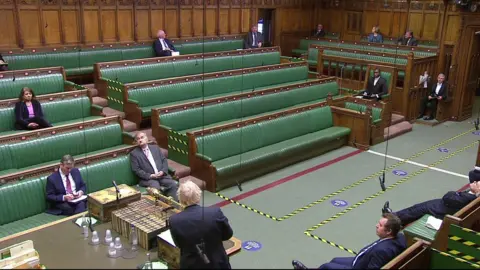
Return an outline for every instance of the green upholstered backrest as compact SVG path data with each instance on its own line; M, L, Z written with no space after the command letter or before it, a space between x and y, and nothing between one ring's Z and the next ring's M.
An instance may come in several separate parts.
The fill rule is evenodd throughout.
M13 162L13 155L11 149L8 144L0 144L0 171L6 170L14 168Z
M85 97L74 98L62 100L57 100L49 102L43 102L41 103L45 118L53 125L59 122L68 121L77 119L81 120L82 118L90 116L91 109L91 105L89 97L83 96ZM15 122L14 107L9 107L7 108L0 108L0 132L11 131L15 129Z
M31 69L35 68L39 68L46 67L46 53L26 53L24 54L17 54L19 55L11 54L3 55L4 60L8 63L9 70Z
M338 86L336 82L329 82L331 83L319 84L298 88L288 91L263 95L253 96L249 98L232 101L211 104L201 107L161 114L160 117L161 124L175 130L184 130L238 118L251 116L292 106L299 104L317 100L319 101L326 98L330 92L333 95L338 95Z
M25 179L15 183L0 186L0 225L23 219L44 212L48 206L45 193L46 180L47 176L42 176L34 178ZM129 155L99 161L79 168L83 179L87 187L87 194L110 187L113 179L118 184L136 185L138 181L136 177L131 170Z
M14 82L11 78L5 79L0 77L0 100L5 99L10 99L18 97L23 87L27 87L32 88L36 96L41 95L60 92L64 92L64 81L63 74L59 73L56 73L37 75L34 74L26 76L20 76L16 77Z
M363 104L361 104L350 102L345 102L345 108L353 110L364 113L367 109L367 106ZM381 108L373 107L372 108L372 122L376 123L377 122L381 120L381 116L382 110Z
M122 144L122 133L120 125L118 123L114 124L100 125L91 128L59 134L42 137L26 141L17 142L9 144L6 148L0 148L0 156L8 155L8 153L15 153L15 155L10 154L12 160L9 168L5 166L2 170L15 168L19 169L38 164L54 161L65 154L78 155L100 150L111 147L117 146ZM32 150L36 153L43 153L40 155L32 155Z
M122 60L140 59L147 58L156 57L155 52L152 45L147 45L145 46L141 46L122 49L121 52Z
M306 80L308 77L308 70L306 66L300 66L281 69L274 69L266 71L214 78L209 78L202 81L192 81L138 89L128 90L129 99L138 101L140 107L146 107L155 105L159 105L185 100L204 97L209 97L217 95L223 95L238 91L246 90L294 81Z
M172 62L151 63L143 64L140 62L134 65L123 66L119 67L101 68L101 77L113 80L117 80L123 83L130 83L143 81L163 79L167 78L191 75L243 68L267 65L280 64L280 52L265 52L267 53L257 54L249 56L221 56L202 59L183 59L178 61Z
M333 126L333 121L330 107L326 106L278 118L268 121L263 121L256 124L245 126L246 127L232 129L199 137L196 138L197 152L209 157L213 161L219 160L245 152L293 138L328 128Z
M464 259L462 259L444 252L442 252L433 248L430 248L431 255L430 260L430 265L429 269L479 269L480 265L469 262Z
M189 42L174 43L175 48L183 55L188 54L205 53L209 52L226 51L234 50L243 48L243 42L242 38L237 40L229 40L213 41L209 40Z

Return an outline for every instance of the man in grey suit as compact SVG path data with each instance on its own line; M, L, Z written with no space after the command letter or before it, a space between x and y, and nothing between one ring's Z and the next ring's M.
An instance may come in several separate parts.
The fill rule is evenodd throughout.
M176 181L174 181L168 173L168 162L166 157L162 153L160 149L157 145L148 145L148 138L145 133L140 132L135 135L135 140L138 146L130 153L131 165L132 170L139 178L139 185L143 187L152 187L164 192L168 196L170 196L177 201L178 201L177 193L178 185Z
M255 25L253 25L250 32L248 32L246 38L244 42L244 47L245 49L258 48L262 47L263 38L262 34L258 32L258 27Z

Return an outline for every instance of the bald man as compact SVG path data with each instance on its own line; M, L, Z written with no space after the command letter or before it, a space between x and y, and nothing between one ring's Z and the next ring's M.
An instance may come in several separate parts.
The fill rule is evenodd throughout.
M167 159L163 154L157 145L148 145L148 138L145 133L140 132L135 135L135 140L138 146L139 147L134 148L130 154L131 168L134 173L139 177L139 185L143 187L152 187L162 191L165 195L170 196L178 202L177 192L178 184L175 180L174 181L168 173L168 163Z
M173 45L170 40L166 38L165 33L162 29L157 32L157 41L156 39L153 45L157 57L171 56L172 55L172 51L176 51L175 47Z

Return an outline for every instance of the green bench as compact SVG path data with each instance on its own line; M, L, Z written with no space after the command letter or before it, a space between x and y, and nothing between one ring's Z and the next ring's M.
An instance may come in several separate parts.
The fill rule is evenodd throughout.
M135 43L88 45L83 47L73 46L57 48L52 48L11 51L3 56L5 60L9 65L9 70L18 70L62 66L65 68L67 76L87 75L92 74L94 63L156 57L152 43ZM181 54L190 54L206 52L229 51L243 48L243 36L227 36L223 37L217 37L190 39L182 39L172 40L175 47Z
M241 69L228 72L222 72L169 79L152 83L145 83L143 87L129 87L127 94L127 99L124 105L128 120L134 122L139 126L142 120L150 118L152 109L157 107L172 106L188 102L200 101L206 98L212 98L241 93L247 91L256 91L265 89L269 87L287 85L294 83L306 82L309 76L307 64L304 62L298 62L245 69Z
M44 213L48 206L45 193L46 180L48 175L43 176L31 177L18 182L0 186L0 227L0 238L4 237L43 225L65 217ZM128 153L111 158L93 161L86 166L78 162L77 165L86 184L88 193L93 192L107 188L111 186L111 181L114 179L118 185L123 184L131 185L136 185L138 180L131 170L129 157ZM60 156L56 158L60 160Z
M134 61L107 63L100 63L95 65L96 74L96 87L99 91L99 96L105 96L108 100L109 106L117 110L123 111L123 103L125 102L122 89L128 84L185 76L197 75L208 73L270 65L280 64L281 60L280 51L279 47L255 49L236 51L231 51L220 53L198 54L164 58L155 58L138 61ZM152 84L155 82L148 82Z
M60 93L43 95L36 98L41 104L46 119L54 126L64 125L97 119L102 117L102 107L92 104L87 92L89 90L79 90ZM15 118L14 107L17 100L12 99L8 100L0 101L0 137L25 132L25 130L15 130Z
M53 68L33 69L32 70L12 71L0 72L0 100L11 99L17 99L23 87L28 87L34 90L36 96L74 90L82 90L86 88L65 80L64 70L63 67L51 67Z
M131 139L131 135L126 133L122 133L122 125L120 117L109 117L101 119L86 121L84 122L39 130L32 132L27 132L16 135L2 137L0 143L0 176L5 176L16 173L50 165L57 163L59 158L66 154L70 154L75 157L79 157L92 155L106 151L120 149L125 147L124 140ZM36 155L31 153L41 153L41 155Z
M438 46L439 48L438 41L430 40L418 40L418 45L419 47L438 48ZM383 44L395 44L396 46L398 38L387 37L383 36L384 40ZM368 36L362 36L361 40L359 41L364 42L368 42Z
M157 143L163 147L169 149L169 158L175 161L188 166L188 155L185 154L189 148L188 141L185 136L189 132L193 132L205 128L211 128L215 126L220 126L237 121L247 120L273 113L296 108L325 101L329 94L336 98L340 97L337 83L335 79L328 78L314 81L267 89L245 94L228 96L224 98L212 99L208 101L193 102L181 104L174 106L152 109L152 134L156 139ZM174 134L170 130L176 131Z
M314 37L310 38L305 38L300 40L298 48L292 50L293 55L297 55L298 56L306 54L308 49L311 44L318 44L324 42L325 40L329 40L332 42L339 42L339 38L338 34L334 33L327 32L324 38L319 38Z
M248 124L239 124L219 129L215 132L206 131L196 135L187 134L193 139L190 164L192 169L192 175L205 181L209 191L218 191L236 184L277 169L320 154L345 145L351 132L350 128L338 126L334 126L332 109L327 105L297 112L295 110L278 118L256 122L252 121Z

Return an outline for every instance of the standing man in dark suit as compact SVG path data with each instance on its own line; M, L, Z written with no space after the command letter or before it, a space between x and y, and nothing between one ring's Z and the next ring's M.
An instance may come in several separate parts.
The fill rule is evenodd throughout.
M79 198L86 193L86 186L78 169L74 167L74 158L70 155L66 155L62 157L60 164L60 169L56 172L55 172L47 178L46 189L46 193L47 199L50 203L50 208L45 212L56 215L66 215L68 216L86 211L86 200L82 200L78 202L72 202L72 200Z
M203 207L199 205L202 192L196 184L190 181L186 181L180 185L178 192L180 203L186 206L183 211L170 217L169 221L172 238L175 244L180 250L180 269L231 269L229 259L223 246L223 241L230 239L233 235L233 231L222 211L217 207Z
M474 170L469 172L470 189L461 192L449 191L440 199L435 199L423 202L393 213L399 217L403 226L405 226L419 219L426 214L429 214L438 219L443 219L448 214L452 215L480 196L480 171ZM387 200L381 212L387 213L392 211L389 207L389 203Z
M393 214L387 213L382 216L376 226L376 234L378 235L379 239L360 250L355 257L339 257L335 258L328 263L322 265L317 269L379 269L405 250L407 246L405 236L399 232L401 227L399 218ZM292 263L294 269L307 269L307 267L298 261L294 260Z
M424 120L431 120L435 119L436 109L437 111L437 105L439 100L445 100L447 97L447 83L443 81L446 79L444 74L440 73L437 78L437 84L433 85L430 92L428 96L423 98L421 102L420 111L418 118L419 119L423 117ZM429 102L432 106L431 107L431 116L424 116L426 107Z
M258 28L255 24L251 27L251 31L247 33L246 39L244 41L244 48L246 49L257 48L261 48L262 46L263 41L263 37L261 33L258 32Z
M157 57L170 56L172 55L172 51L176 51L176 49L175 48L170 40L165 38L165 33L163 30L159 30L157 34L157 40L155 40L153 45Z
M382 76L381 78L380 71L377 67L374 71L374 76L369 78L369 79L367 83L367 89L361 94L362 98L367 99L372 99L381 100L383 95L388 94L388 91L387 82Z
M131 164L132 171L139 177L139 185L143 187L153 187L167 194L167 196L171 196L174 200L178 201L177 194L178 185L176 181L174 181L168 173L168 161L157 145L148 145L148 138L145 133L140 132L135 135L135 140L138 146L139 147L134 148L130 154Z
M418 45L418 41L414 38L413 33L413 31L409 30L407 30L404 36L399 38L397 41L398 46L399 45L410 46L416 46Z
M317 29L313 31L313 36L319 38L324 37L326 33L325 32L323 28L323 25L322 24L318 24L317 27Z

